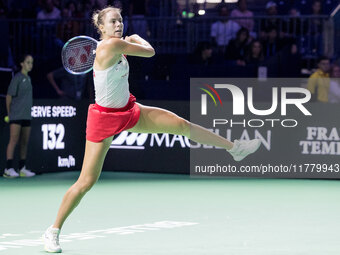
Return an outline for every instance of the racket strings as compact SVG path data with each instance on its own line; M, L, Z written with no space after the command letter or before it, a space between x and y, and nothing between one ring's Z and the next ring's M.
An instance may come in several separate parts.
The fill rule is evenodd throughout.
M72 41L65 46L62 51L62 58L63 64L66 69L72 73L76 74L80 74L85 73L91 70L92 68L95 57L95 51L97 43L91 40L85 39L78 39Z
M74 41L76 42L71 42L67 47L70 49L86 46L91 46L91 48L96 47L96 44L88 41Z

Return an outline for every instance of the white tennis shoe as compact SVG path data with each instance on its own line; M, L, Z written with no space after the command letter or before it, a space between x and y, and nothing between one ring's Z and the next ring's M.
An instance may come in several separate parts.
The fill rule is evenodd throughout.
M19 174L13 169L15 168L8 168L10 169L5 169L3 175L3 177L8 178L14 178L19 177Z
M36 175L35 173L27 169L26 169L25 165L19 172L20 173L20 177L32 177Z
M231 154L235 161L240 161L250 154L256 152L260 146L261 145L261 141L258 139L254 139L247 141L242 141L236 140L235 139L233 148L229 150L226 150Z
M50 226L45 232L42 237L44 244L44 248L46 252L55 253L61 253L62 251L61 247L59 243L59 239L60 229L56 228L53 228L53 226Z

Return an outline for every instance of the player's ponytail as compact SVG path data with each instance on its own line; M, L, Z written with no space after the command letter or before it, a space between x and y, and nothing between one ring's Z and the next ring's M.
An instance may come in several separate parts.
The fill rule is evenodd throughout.
M99 15L99 12L101 11L98 10L94 12L92 16L92 21L94 25L98 30L99 27L98 19Z

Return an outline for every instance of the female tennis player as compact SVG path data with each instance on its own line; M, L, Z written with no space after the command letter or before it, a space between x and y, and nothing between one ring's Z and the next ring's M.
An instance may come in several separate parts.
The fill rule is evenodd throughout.
M26 163L27 147L30 135L31 127L31 121L32 93L32 87L31 80L27 73L33 69L33 57L28 54L24 54L19 61L22 70L16 74L12 79L7 91L6 100L6 105L8 116L5 117L5 121L10 123L10 139L7 147L6 158L7 156L6 168L4 171L3 176L7 178L26 177L31 177L36 174L26 168ZM13 162L15 147L19 141L20 147L19 174L13 167Z
M59 234L64 222L86 193L96 182L100 175L105 157L115 134L124 130L141 133L167 133L185 136L196 142L225 148L237 161L241 160L249 154L254 152L260 147L260 141L256 139L249 141L237 141L233 143L215 134L200 126L193 124L171 112L163 109L147 106L137 103L135 97L130 94L128 81L129 67L125 55L148 57L154 56L155 52L152 46L146 41L137 35L127 36L122 40L123 24L120 10L112 7L108 7L96 12L93 16L93 22L101 36L101 40L97 47L93 70L96 103L89 106L86 134L86 146L82 169L78 179L65 194L54 224L47 229L43 236L46 252L62 252L59 242Z

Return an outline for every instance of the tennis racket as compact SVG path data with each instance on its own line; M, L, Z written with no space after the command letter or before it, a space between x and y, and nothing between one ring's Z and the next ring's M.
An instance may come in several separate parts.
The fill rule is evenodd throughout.
M95 57L95 51L97 47L98 41L90 37L86 36L76 36L67 41L63 47L61 55L63 65L66 71L72 74L78 75L82 74L86 74L92 70Z

